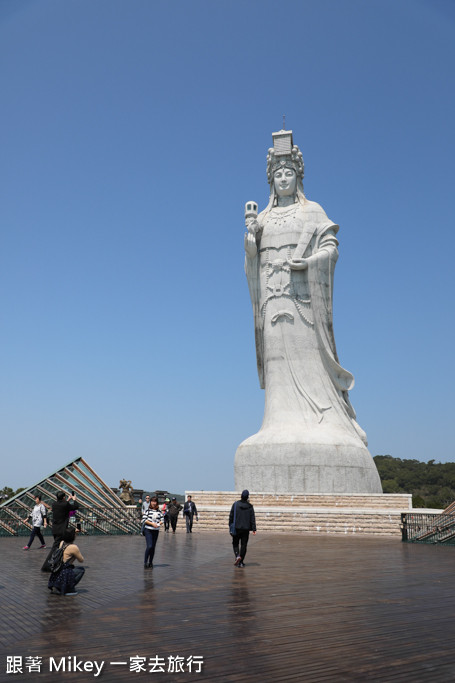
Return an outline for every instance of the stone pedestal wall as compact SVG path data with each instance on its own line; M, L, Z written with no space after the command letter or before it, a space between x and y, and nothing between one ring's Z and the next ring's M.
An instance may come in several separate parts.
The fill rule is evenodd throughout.
M401 513L412 509L412 496L407 494L375 494L367 495L351 494L337 495L250 493L250 502L254 505L258 532L282 532L383 535L400 537ZM198 530L218 530L228 533L228 520L229 512L234 501L239 499L239 494L234 492L206 491L187 491L185 495L190 495L197 506L199 515Z

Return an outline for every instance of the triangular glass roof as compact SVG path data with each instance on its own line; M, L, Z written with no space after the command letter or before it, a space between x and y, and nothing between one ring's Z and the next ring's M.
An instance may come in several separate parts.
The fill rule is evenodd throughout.
M24 520L35 504L35 496L40 495L43 503L50 512L59 490L69 495L74 490L80 507L77 513L77 519L82 532L91 533L138 533L135 510L127 507L124 503L89 465L83 458L77 458L35 484L15 495L0 506L0 536L29 534L31 529L30 523Z

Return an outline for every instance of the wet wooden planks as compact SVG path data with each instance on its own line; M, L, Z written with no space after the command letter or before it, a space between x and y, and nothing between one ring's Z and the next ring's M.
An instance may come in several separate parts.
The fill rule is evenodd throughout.
M455 630L453 623L455 548L405 545L395 539L271 534L251 536L245 569L235 569L229 535L220 533L185 533L179 529L176 535L160 533L153 571L142 569L144 542L141 537L84 538L79 542L88 568L76 598L61 598L48 594L45 576L39 572L43 551L22 552L20 539L0 539L0 625L1 657L0 680L6 680L6 655L41 655L45 664L50 657L76 656L105 662L102 680L184 681L198 676L210 681L451 681L455 676L453 641ZM126 666L109 666L109 662L136 656L204 656L203 673L130 673ZM93 674L65 673L63 681L93 680ZM48 673L44 670L29 681L57 680L62 675Z

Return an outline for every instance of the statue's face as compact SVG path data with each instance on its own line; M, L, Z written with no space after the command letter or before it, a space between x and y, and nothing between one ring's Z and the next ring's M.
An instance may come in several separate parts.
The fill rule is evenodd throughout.
M291 196L295 194L296 188L296 172L292 169L284 167L275 171L274 176L274 185L276 193L280 196Z

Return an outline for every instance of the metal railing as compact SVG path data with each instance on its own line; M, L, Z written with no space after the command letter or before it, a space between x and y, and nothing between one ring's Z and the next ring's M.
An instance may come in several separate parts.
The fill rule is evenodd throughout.
M405 542L452 545L455 545L455 514L421 513L402 513L401 520L402 540Z
M86 507L82 506L77 510L75 515L70 517L69 526L74 526L82 535L117 535L140 534L140 511L133 508L111 507ZM0 536L29 536L32 528L30 521L24 522L29 510L21 503L13 503L9 506L0 508ZM46 529L42 530L45 535L50 536L52 519L50 514L49 525Z

